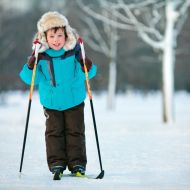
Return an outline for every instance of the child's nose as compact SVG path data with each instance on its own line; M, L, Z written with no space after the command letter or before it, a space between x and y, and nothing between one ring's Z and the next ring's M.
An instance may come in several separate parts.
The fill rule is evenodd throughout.
M56 38L55 36L54 41L57 42L58 40L57 36Z

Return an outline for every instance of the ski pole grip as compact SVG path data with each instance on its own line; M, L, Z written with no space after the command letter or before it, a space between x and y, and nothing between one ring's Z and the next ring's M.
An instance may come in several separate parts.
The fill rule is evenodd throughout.
M78 40L80 44L81 48L81 50L83 62L85 65L85 54L83 41L81 37L78 39Z
M38 40L36 40L32 43L35 45L35 50L34 54L37 59L38 55L40 49L42 45Z
M41 46L40 42L39 44L38 42L35 46L35 57L37 58L38 57L38 53Z

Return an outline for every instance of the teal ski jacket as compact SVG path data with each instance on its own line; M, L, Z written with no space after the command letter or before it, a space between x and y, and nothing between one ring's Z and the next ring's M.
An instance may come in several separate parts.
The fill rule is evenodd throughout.
M54 74L55 85L52 85L52 76L49 65L47 60L39 60L37 65L35 79L33 84L38 85L38 89L40 97L40 101L43 106L47 108L62 111L78 105L84 101L86 97L85 79L85 74L82 70L80 63L77 60L75 54L71 54L62 58L66 53L65 49L56 50L48 49L44 52L52 58ZM32 70L28 68L27 62L23 67L20 73L21 78L26 84L30 85L32 77ZM88 73L90 79L96 75L96 67L93 63L92 66Z

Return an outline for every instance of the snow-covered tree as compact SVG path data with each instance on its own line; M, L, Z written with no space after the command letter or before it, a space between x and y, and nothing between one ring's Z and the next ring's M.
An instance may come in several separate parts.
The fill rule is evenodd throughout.
M89 15L95 18L113 26L121 29L137 31L140 38L155 49L162 53L162 67L163 101L163 118L164 122L173 122L174 120L173 96L174 90L174 76L175 54L175 50L177 46L177 37L180 32L183 25L187 17L187 12L190 5L190 0L130 0L117 0L113 1L101 0L105 2L103 7L100 5L99 9L94 10L93 6L87 5L81 0L80 0L80 4L83 6L83 10ZM114 15L114 19L101 14L102 9L108 11Z
M118 28L110 24L105 22L101 22L102 28L99 28L92 18L86 17L83 16L82 20L88 25L88 28L85 28L84 31L85 35L84 36L85 40L92 49L96 51L104 54L109 60L109 73L108 86L107 107L109 110L114 109L115 105L115 101L117 73L117 45L119 37L118 38L117 32ZM108 17L114 20L116 19L116 18L113 13L112 13L106 9L101 9L101 10L100 14L106 17ZM104 3L108 3L105 1L100 0L96 1L99 3L100 7L109 6ZM83 9L83 7L80 1L77 1L79 6ZM103 35L102 33L103 30Z

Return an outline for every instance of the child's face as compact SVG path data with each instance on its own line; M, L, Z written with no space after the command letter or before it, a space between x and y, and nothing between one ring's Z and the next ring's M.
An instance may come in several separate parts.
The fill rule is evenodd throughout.
M53 29L48 30L46 34L47 36L47 40L49 47L55 50L59 50L60 49L64 46L65 42L65 37L64 30L60 28L55 32L55 30Z

